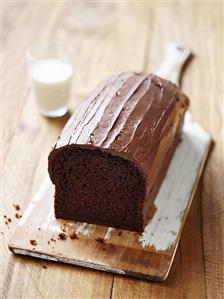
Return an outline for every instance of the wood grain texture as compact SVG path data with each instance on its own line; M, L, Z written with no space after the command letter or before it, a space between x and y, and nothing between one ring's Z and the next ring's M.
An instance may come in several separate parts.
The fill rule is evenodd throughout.
M3 2L3 108L1 116L3 120L3 179L2 183L3 203L1 214L2 266L2 298L160 298L222 298L224 294L223 280L224 264L224 199L223 190L224 174L223 81L223 55L224 51L223 40L223 4L219 2L176 2L170 3L160 2L140 3L120 2L114 4L114 19L106 26L89 30L84 24L82 28L72 25L81 9L77 3L54 2L38 3L33 1L13 2ZM15 257L8 251L7 244L17 220L14 216L15 212L12 203L19 203L23 211L43 178L47 166L46 159L50 148L64 123L65 119L53 121L45 119L38 115L26 79L25 51L31 43L51 40L56 39L71 44L75 49L74 61L76 70L73 93L74 99L71 103L72 110L79 100L93 88L96 83L108 75L134 69L154 70L159 65L162 55L162 43L171 40L183 41L197 54L183 79L183 88L191 100L191 111L195 119L201 123L212 135L215 143L188 218L170 276L164 284L158 284L132 279L66 265L58 265L52 262L45 262L47 269L42 268L43 264L33 259ZM12 223L7 227L4 222L4 214L12 218ZM93 4L85 2L82 6L89 6Z

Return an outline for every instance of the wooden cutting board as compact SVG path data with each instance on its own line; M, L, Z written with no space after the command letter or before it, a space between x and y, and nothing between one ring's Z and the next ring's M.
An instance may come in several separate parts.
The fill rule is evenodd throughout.
M171 267L181 234L182 229L201 175L208 154L211 141L210 136L202 129L200 125L192 121L189 113L187 113L183 129L182 142L178 145L165 178L155 201L155 212L142 234L95 225L77 222L55 219L53 205L54 188L48 177L43 183L22 217L10 242L9 249L15 253L82 266L105 271L159 281L165 280Z

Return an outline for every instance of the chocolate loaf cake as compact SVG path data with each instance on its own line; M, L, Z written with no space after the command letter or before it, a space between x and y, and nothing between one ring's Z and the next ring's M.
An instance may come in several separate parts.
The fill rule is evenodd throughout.
M49 156L49 171L50 177L55 187L55 213L56 217L97 224L141 232L149 219L150 209L164 177L169 164L180 137L185 112L189 104L188 99L175 84L151 74L147 75L140 73L127 72L110 78L99 84L95 89L78 108L68 121Z

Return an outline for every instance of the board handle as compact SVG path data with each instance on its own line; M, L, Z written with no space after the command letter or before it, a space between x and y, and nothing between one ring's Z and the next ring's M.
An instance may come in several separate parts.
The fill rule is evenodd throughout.
M187 48L175 42L170 42L166 44L165 45L165 57L157 71L154 73L159 76L168 80L178 85L179 85L180 79L182 74L183 66L193 55L190 49Z

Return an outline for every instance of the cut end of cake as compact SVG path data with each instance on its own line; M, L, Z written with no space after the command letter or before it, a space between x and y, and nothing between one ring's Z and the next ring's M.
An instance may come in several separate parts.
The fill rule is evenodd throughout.
M144 176L135 164L135 163L126 159L98 149L92 149L80 147L76 145L69 145L52 151L49 157L49 171L52 182L55 184L55 216L58 218L72 219L78 221L116 227L141 232L143 231L143 225L142 206L145 195L145 181Z

